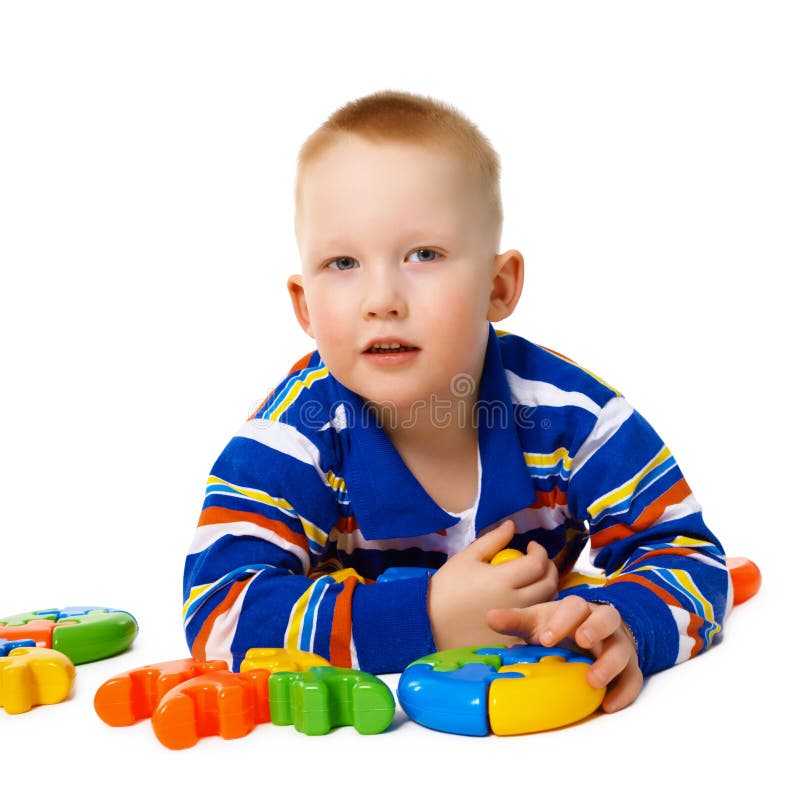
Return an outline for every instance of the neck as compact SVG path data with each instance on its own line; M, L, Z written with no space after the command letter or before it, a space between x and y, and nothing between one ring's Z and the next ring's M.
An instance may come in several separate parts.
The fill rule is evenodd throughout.
M477 440L478 429L475 411L478 393L477 387L470 395L463 397L434 398L428 401L419 401L406 408L400 408L369 403L368 406L389 438L398 450L409 448L422 448L440 453L463 451L464 447Z

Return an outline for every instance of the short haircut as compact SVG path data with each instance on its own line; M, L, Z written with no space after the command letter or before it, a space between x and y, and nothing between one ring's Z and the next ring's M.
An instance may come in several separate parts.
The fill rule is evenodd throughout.
M299 208L301 182L305 169L320 155L345 134L356 134L374 143L391 142L438 145L453 152L460 157L466 167L476 174L486 195L487 213L499 247L503 218L500 184L500 159L487 138L476 125L455 107L430 97L403 92L386 90L362 97L346 104L334 112L303 144L298 154L295 184L295 208Z

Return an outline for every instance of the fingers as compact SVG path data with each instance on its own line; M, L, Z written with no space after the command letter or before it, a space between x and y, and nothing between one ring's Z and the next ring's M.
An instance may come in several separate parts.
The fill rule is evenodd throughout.
M496 609L490 610L486 617L486 623L492 629L500 633L519 637L529 642L534 638L538 621L540 614L535 606L530 608Z
M511 540L515 533L515 528L513 520L507 520L496 528L477 539L463 552L468 553L478 560L488 562L494 555L505 547Z
M504 571L504 574L508 576L509 584L514 588L520 588L547 579L553 583L555 589L558 579L558 573L554 563L548 558L546 550L536 542L531 542L528 546L526 555L503 564L497 565L495 569ZM522 601L519 605L526 605Z
M602 704L604 711L611 713L621 710L633 702L641 691L643 684L642 672L634 660L627 665L607 692Z

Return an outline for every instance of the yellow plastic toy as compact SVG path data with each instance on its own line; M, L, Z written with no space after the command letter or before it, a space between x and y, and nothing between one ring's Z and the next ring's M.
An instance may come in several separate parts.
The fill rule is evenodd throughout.
M251 648L246 653L245 659L241 663L239 672L246 672L258 669L268 670L272 673L281 672L301 672L315 666L331 666L330 662L324 658L314 653L288 648Z
M17 714L29 711L33 706L59 703L66 699L73 685L75 676L75 667L70 659L62 653L51 649L39 647L16 647L8 656L0 657L0 705L10 714Z
M599 707L605 695L605 688L592 688L587 681L587 673L591 664L584 661L567 661L563 655L543 656L536 663L517 663L500 667L497 671L499 677L505 673L520 673L525 677L514 680L494 680L489 684L488 707L491 730L498 735L513 735L547 730L563 726L587 717Z

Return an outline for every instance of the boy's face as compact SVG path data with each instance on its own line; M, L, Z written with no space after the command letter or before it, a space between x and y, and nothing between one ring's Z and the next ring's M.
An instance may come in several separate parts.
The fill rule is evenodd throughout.
M468 373L477 387L482 368L490 316L490 298L498 258L482 192L475 179L454 154L438 149L403 143L374 143L350 134L340 139L307 167L302 177L296 229L303 274L289 277L288 286L298 320L305 331L315 339L321 358L338 381L367 400L404 409L416 400L452 397L451 383L458 374ZM418 348L403 357L370 355L365 352L374 339L403 342Z

